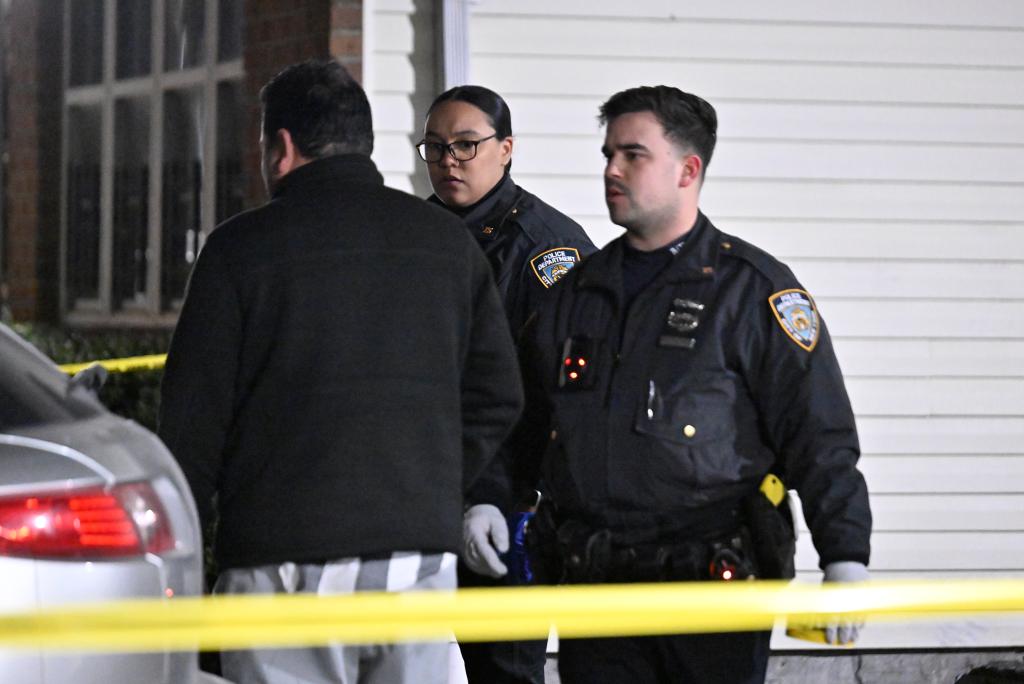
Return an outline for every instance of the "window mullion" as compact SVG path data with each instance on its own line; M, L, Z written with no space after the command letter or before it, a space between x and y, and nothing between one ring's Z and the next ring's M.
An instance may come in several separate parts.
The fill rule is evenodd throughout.
M217 50L218 24L219 19L218 4L216 0L206 0L206 19L204 84L205 116L203 135L203 157L201 161L203 171L202 184L200 233L197 237L197 253L205 239L215 226L216 216L217 150L216 135L217 109L217 83L215 77L218 51Z
M151 23L151 65L150 147L149 154L150 166L148 198L147 263L147 310L154 314L161 313L162 224L163 180L163 113L164 11L164 0L153 0Z
M243 64L241 59L236 59L226 62L218 63L213 66L215 79L218 82L229 80L241 80L244 75L244 71Z
M103 81L105 94L102 110L101 192L99 267L99 299L102 312L109 316L112 312L113 255L114 149L114 71L116 51L116 0L106 0L104 10L104 28Z

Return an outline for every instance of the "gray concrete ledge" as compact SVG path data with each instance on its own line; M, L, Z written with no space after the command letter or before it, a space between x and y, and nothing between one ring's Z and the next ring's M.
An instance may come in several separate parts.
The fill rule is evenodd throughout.
M793 654L789 653L772 655L765 684L954 684L957 678L980 666L1002 664L1008 669L1015 668L1024 673L1024 647L1013 650L866 653L853 652L841 655ZM546 684L561 684L557 672L557 658L549 655L546 670ZM1024 674L1012 674L1010 678L985 680L984 684L1009 684L1014 681L1024 683Z

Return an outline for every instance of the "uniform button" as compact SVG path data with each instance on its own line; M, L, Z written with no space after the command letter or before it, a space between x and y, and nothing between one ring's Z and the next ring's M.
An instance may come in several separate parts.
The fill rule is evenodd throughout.
M552 441L557 439L558 434L556 430L552 430L550 434L550 438Z
M687 438L691 438L695 436L696 432L696 428L691 425L686 425L683 429L683 433Z
M494 228L490 226L487 226L482 229L483 233L488 235L493 233L494 229Z
M721 243L722 248L726 250L730 250L732 248L732 244L730 242L726 241Z
M518 209L517 208L513 208L511 212L513 214L511 215L516 215L518 213Z

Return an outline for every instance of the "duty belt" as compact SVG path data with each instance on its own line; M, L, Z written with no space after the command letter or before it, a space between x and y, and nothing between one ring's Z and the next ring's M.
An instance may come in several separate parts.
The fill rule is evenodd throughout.
M598 583L721 580L743 579L757 574L746 526L736 526L731 531L697 539L665 539L631 543L607 529L596 529L576 518L556 522L551 511L542 505L528 530L527 541L535 573L541 583Z

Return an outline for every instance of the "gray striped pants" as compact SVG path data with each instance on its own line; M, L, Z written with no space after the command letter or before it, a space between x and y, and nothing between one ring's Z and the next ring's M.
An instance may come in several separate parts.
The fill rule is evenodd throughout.
M223 652L221 656L222 676L239 684L311 684L315 683L356 684L447 684L449 675L449 641L363 645L335 644L325 647L267 649ZM320 595L348 594L360 591L454 590L456 586L455 556L449 553L424 555L416 552L395 552L388 558L367 560L345 558L322 565L289 563L228 570L220 575L213 591L219 594L313 593Z

